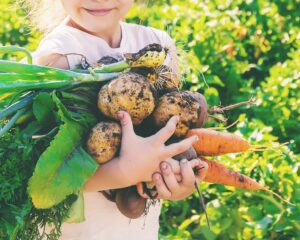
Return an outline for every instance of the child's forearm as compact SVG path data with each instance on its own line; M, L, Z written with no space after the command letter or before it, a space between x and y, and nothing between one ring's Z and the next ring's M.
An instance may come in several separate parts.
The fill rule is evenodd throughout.
M124 174L119 163L119 159L115 158L106 163L101 165L96 171L94 175L85 183L84 190L90 192L100 191L104 190L122 188L127 187L131 185L134 185L134 182L132 182L131 183L129 174Z

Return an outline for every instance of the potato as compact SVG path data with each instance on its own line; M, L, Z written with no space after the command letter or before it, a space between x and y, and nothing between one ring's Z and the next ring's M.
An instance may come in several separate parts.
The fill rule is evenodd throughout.
M207 105L205 99L203 101L203 98L190 92L191 91L179 92L176 91L166 94L159 99L159 102L153 113L154 122L157 126L161 127L165 126L167 122L172 116L177 115L181 118L176 128L175 132L175 136L180 137L185 136L190 128L196 127L200 127L204 124L204 120L207 115Z
M98 99L98 108L104 115L113 119L118 119L117 115L118 111L123 110L128 112L132 118L133 124L136 125L140 124L143 120L153 112L155 105L155 94L150 84L144 76L134 73L126 73L113 80L109 83L103 86L99 92Z
M87 149L89 154L99 163L104 163L110 160L115 157L119 150L121 142L121 127L119 123L111 122L100 122L92 129L87 142Z
M135 219L139 217L144 213L146 206L146 199L141 197L137 192L136 187L134 186L116 190L116 199L115 197L116 204L120 212L127 217L131 219Z

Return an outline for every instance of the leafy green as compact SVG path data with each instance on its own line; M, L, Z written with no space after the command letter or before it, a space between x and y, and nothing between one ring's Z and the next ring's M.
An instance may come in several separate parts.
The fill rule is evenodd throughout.
M52 98L49 93L44 92L40 92L35 98L33 104L33 112L37 120L40 124L44 126L47 125L53 125L54 121L55 121L54 110L55 105L54 104Z
M54 93L53 97L58 108L58 113L64 123L61 125L59 130L47 149L41 156L37 164L33 175L29 182L28 190L35 208L49 208L59 203L69 195L78 191L84 183L96 170L98 165L81 146L81 142L87 131L87 125L83 125L78 121L74 121L66 109L61 103Z

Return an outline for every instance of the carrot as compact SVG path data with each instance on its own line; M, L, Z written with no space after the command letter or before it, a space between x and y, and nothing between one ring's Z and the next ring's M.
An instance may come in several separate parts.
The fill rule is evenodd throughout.
M208 168L205 179L203 180L206 182L218 184L224 184L222 185L232 186L249 190L263 190L268 192L274 195L282 200L287 203L293 205L293 204L284 199L278 194L261 185L254 180L244 175L237 172L235 172L227 168L223 165L214 161L205 159L200 159L204 161L208 164Z
M196 151L198 155L205 156L216 156L228 153L244 152L250 150L251 146L246 140L240 137L233 134L220 132L213 130L201 128L191 129L185 137L189 137L193 135L197 135L199 139L193 146Z

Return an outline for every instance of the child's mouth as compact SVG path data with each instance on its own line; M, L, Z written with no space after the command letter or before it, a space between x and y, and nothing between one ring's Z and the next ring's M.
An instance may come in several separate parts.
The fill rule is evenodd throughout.
M100 9L89 9L83 8L90 14L96 16L104 16L110 13L113 9L114 8Z

